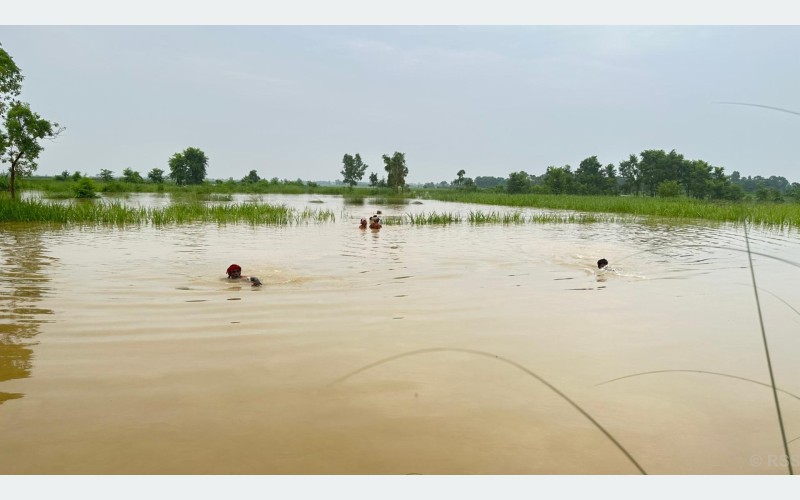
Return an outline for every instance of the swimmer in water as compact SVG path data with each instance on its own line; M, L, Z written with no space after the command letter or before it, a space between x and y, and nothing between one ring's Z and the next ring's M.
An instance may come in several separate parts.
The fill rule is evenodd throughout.
M601 259L597 261L597 265L598 269L603 269L607 268L608 264L609 264L607 260L605 258L601 258Z
M361 218L359 229L366 229L367 227L367 219L363 218Z
M383 226L381 224L380 217L377 215L373 215L370 219L370 223L369 225L370 229L379 229ZM380 211L377 212L380 213Z
M258 277L252 276L242 276L241 271L241 267L236 264L232 264L227 268L226 272L228 279L234 280L238 280L242 279L250 281L252 287L258 287L262 285Z

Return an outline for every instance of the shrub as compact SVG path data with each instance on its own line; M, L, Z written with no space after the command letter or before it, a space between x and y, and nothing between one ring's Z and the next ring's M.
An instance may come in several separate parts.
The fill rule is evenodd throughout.
M682 191L680 184L674 180L669 180L663 182L658 185L657 192L657 197L676 197L680 195Z
M79 180L73 188L75 196L75 198L82 199L90 199L97 198L96 189L94 182L90 178L84 177Z

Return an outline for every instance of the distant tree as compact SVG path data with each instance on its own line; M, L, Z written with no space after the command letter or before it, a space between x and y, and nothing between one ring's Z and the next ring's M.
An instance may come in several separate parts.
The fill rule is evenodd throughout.
M76 171L72 174L71 179L74 181L78 181L83 178L82 174L78 171Z
M11 199L15 200L15 180L18 175L24 176L29 175L38 168L37 159L44 148L40 143L42 139L55 139L64 129L56 123L52 123L42 118L36 113L31 111L28 103L13 102L8 110L5 119L5 131L0 130L0 161L9 164L9 188Z
M377 186L378 184L378 177L377 173L372 172L369 176L369 185L373 187Z
M162 184L164 181L164 170L157 168L153 168L147 175L148 179L152 182L158 184Z
M201 184L205 178L208 162L208 158L202 150L194 147L190 147L185 149L182 153L175 153L169 160L170 176L178 185L193 184Z
M506 179L501 177L483 176L477 176L474 180L477 187L484 189L488 188L492 188L496 186L505 184Z
M114 180L112 171L108 169L101 169L99 176L102 181L106 182L110 182Z
M252 183L254 184L259 182L260 178L258 175L256 170L251 170L242 180L242 182L247 183Z
M548 166L544 178L544 184L546 187L548 192L555 194L567 194L575 192L575 176L571 170L571 165L566 165L563 167Z
M684 178L687 167L683 155L679 154L673 149L669 154L662 150L645 150L640 154L641 158L639 165L642 178L642 184L646 194L655 195L659 185L666 181L673 180L677 182Z
M368 166L367 164L363 163L359 153L356 153L354 157L349 154L345 154L342 161L343 165L342 171L340 172L343 176L343 181L352 188L362 179Z
M596 156L592 156L581 161L578 168L575 173L575 181L577 185L577 191L582 194L589 194L593 195L604 194L608 194L609 183L607 181L607 170L599 161Z
M618 194L618 180L615 167L613 164L608 164L605 168L604 174L605 182L605 189L603 190L603 194L614 195Z
M506 191L510 194L528 193L531 185L530 182L530 176L524 171L519 172L513 172L509 174L508 180L506 183Z
M619 172L624 181L622 188L624 192L632 194L639 194L641 190L642 182L641 172L639 168L639 160L637 155L631 154L628 160L621 161L619 164Z
M466 171L462 169L457 172L457 177L453 182L453 184L457 186L461 186L464 181L465 172Z
M70 175L69 171L65 170L60 174L58 174L54 176L54 180L59 181L65 181L69 179Z
M793 199L797 202L800 202L800 183L794 182L789 186L788 186L785 192L786 196Z
M675 180L667 180L660 183L657 188L656 192L657 196L662 197L676 197L680 195L682 191L681 185Z
M123 169L123 181L129 183L143 183L144 180L138 171L134 171L130 168Z
M408 169L405 162L405 154L400 152L395 152L390 158L387 154L382 156L387 174L387 179L386 184L391 188L397 190L403 190L406 184L405 180L408 173Z

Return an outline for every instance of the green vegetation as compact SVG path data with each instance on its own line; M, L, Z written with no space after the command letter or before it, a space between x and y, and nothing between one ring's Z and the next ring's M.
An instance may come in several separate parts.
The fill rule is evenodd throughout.
M16 198L15 185L17 177L29 175L38 168L37 159L44 148L41 144L42 139L55 139L64 129L57 124L50 122L31 110L30 105L18 100L23 76L10 55L0 45L0 162L9 164L8 188L12 200Z
M342 161L343 163L343 169L341 172L344 182L352 188L362 179L368 166L367 164L363 163L359 153L356 153L354 157L348 154L345 154Z
M600 196L521 194L511 195L503 193L479 192L470 192L451 190L431 190L420 193L420 197L442 201L517 207L531 207L594 213L627 214L638 216L655 216L664 218L687 219L704 219L723 222L741 222L748 220L757 225L784 226L800 227L800 204L796 203L714 202L683 197L673 198L657 198L641 196Z
M316 210L306 209L300 212L282 205L275 205L252 203L209 205L202 203L184 203L174 204L164 208L152 208L130 207L117 202L91 202L49 203L33 200L15 201L5 197L0 197L0 220L11 222L34 222L92 224L146 224L161 225L199 222L226 223L241 223L279 225L294 225L311 222L331 222L335 220L332 210Z
M387 154L382 156L387 174L387 186L395 190L404 191L406 184L405 180L408 174L408 169L405 162L405 153L395 152L390 158Z
M180 186L188 184L196 185L202 184L206 176L206 172L208 164L208 159L204 152L198 148L190 147L179 153L175 153L168 161L170 172L169 177L174 180L176 184Z

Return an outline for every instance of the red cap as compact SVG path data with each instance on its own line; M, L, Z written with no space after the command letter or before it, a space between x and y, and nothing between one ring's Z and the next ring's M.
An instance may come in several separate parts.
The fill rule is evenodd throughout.
M236 264L231 264L227 269L226 273L230 276L231 273L235 270L237 270L241 272L241 268L240 266Z

